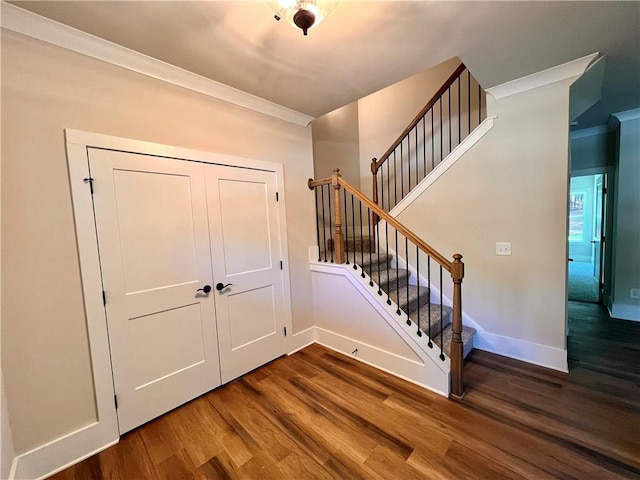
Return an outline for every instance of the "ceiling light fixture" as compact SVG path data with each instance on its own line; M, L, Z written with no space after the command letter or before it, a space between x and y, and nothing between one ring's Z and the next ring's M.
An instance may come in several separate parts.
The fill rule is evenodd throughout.
M301 29L306 37L309 29L314 28L336 8L339 0L332 1L328 0L266 0L275 13L274 18L279 21L283 18L287 20L290 24Z

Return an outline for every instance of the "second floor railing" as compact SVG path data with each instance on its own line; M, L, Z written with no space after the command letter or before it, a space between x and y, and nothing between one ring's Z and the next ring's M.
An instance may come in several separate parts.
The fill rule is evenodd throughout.
M434 341L440 349L439 358L444 361L444 317L450 314L452 329L452 338L450 346L451 394L459 398L463 395L462 367L463 361L461 286L464 274L462 255L456 254L449 260L430 246L341 177L339 169L334 169L333 175L329 178L308 181L308 187L315 192L316 199L317 239L319 248L318 261L352 265L376 292L389 305L396 304L396 314L401 317L406 316L407 326L415 325L418 338L426 335L428 348L434 348ZM443 275L445 271L451 276L452 307L443 306L443 291L445 287ZM372 222L375 217L382 222Z
M379 159L374 158L371 163L371 171L373 175L373 199L383 210L390 211L419 183L458 145L479 125L486 116L486 95L464 64L460 64L440 88L389 148Z

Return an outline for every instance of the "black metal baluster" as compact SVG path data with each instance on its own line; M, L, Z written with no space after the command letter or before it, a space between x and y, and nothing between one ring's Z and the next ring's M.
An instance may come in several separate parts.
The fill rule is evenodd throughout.
M468 76L468 134L472 133L471 132L471 78L470 71L467 70Z
M332 204L331 185L328 185L328 199L329 221L329 235L332 247L330 253L331 263L334 263L334 252L336 248L335 241L333 234L333 230L332 223L333 225Z
M431 260L429 255L427 255L427 281L429 289L428 304L427 302L428 310L428 338L429 336L428 344L429 348L433 348L432 335L431 325L432 325L431 300Z
M377 257L378 285L378 292L377 292L380 297L383 293L380 286L381 273L380 254L380 236L379 227L377 233L376 231L377 253ZM372 228L376 228L379 224L379 222L377 226L373 226Z
M458 90L458 115L457 113L458 119L458 140L460 144L461 142L461 97L460 99L461 94L460 90L461 76L458 76L457 80Z
M408 146L407 144L408 174L408 188L407 192L411 191L411 156L410 137L410 132L406 135L407 141ZM403 197L404 199L404 194Z
M418 125L416 124L415 128L414 126L415 132L415 167L416 185L416 187L420 180L419 177L419 166L418 162L419 158L418 151Z
M319 197L318 192L318 187L314 188L315 201L316 211L316 222L317 238L318 250L319 248L318 255L318 262L320 262L321 258L321 253L320 246L321 248L320 239L320 223L319 212L318 201Z
M362 278L365 278L364 261L364 252L363 229L363 220L362 207L362 203L363 202L359 201L359 205L360 227L360 240L361 260L362 264L361 266L362 270L361 275Z
M408 243L408 239L409 238L405 237L405 257L406 275L407 273L406 280L406 291L407 319L407 323L410 324L410 320L409 289L409 280L410 276L409 269L409 260Z
M394 163L394 207L396 203L397 205L397 163L396 154L397 148L395 148L393 153ZM390 211L392 207L390 205L389 211Z
M343 187L344 209L344 214L343 221L345 229L344 235L345 241L345 248L346 262L347 266L350 262L349 259L348 238L349 240L348 233L348 221L347 198L347 191Z
M422 336L421 323L421 319L420 304L421 306L420 297L420 273L419 262L420 264L419 257L419 249L416 245L416 267L417 289L417 323L418 325L417 334L420 338Z
M400 145L400 173L401 183L401 201L404 196L404 182L403 167L404 159L403 146L403 142L401 142ZM397 201L396 204L397 206Z
M422 178L426 177L427 173L426 149L426 114L424 115L422 119L423 127L423 174Z
M328 248L326 236L326 231L325 212L324 189L325 185L321 185L320 187L321 191L322 207L322 218L323 244L322 246L324 250L324 262L327 262L327 248Z
M388 201L387 205L388 211L392 210L391 209L391 205L390 186L390 169L389 162L387 159L386 163L387 167L387 193Z
M440 281L440 350L441 350L439 358L444 361L445 359L443 352L444 341L443 322L443 267L441 266L439 267Z
M449 144L449 152L447 153L451 153L452 147L452 142L451 121L451 90L449 85L448 90L448 122Z
M482 121L482 116L481 112L482 100L481 98L482 94L482 90L480 85L478 82L478 126Z
M388 222L385 221L385 227L386 249L387 258L386 262L387 278L388 280L390 276L389 273L389 239ZM387 304L391 306L392 302L390 298L390 288L388 284L387 289Z
M440 120L439 126L440 130L440 155L438 164L442 161L443 157L443 122L442 123L443 117L442 112L443 108L442 103L442 97L440 97L439 102L440 110L439 108Z
M354 256L353 267L356 271L358 267L358 266L356 262L356 248L355 244L357 240L357 235L355 223L355 213L354 198L353 194L350 193L351 197L352 217L352 227L354 247L353 258ZM361 262L362 264L362 260L361 258Z
M432 162L432 171L434 168L435 148L434 141L435 137L434 132L434 110L432 106L431 111L431 146L432 154L431 158Z
M369 284L370 286L374 286L373 278L374 268L373 270L372 259L372 254L371 235L372 231L370 225L368 225L369 227L369 235L368 239L369 246L368 251L369 249L369 260L370 276L370 280ZM371 211L369 207L367 207L367 216L368 224L371 220ZM379 273L378 275L378 281L379 279Z
M400 300L399 283L399 260L398 237L398 233L397 229L393 229L395 230L395 238L396 270L396 288L397 308L396 312L398 316L402 314L399 304Z

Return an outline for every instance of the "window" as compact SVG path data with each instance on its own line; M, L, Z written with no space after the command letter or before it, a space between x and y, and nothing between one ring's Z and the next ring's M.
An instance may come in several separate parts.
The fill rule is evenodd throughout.
M585 228L584 210L585 204L586 192L582 191L583 192L571 192L569 200L569 242L584 242Z

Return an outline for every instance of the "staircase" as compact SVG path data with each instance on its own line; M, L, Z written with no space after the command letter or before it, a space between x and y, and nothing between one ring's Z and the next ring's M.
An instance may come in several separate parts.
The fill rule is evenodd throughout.
M410 274L406 268L395 268L395 262L392 254L385 252L375 252L374 243L371 237L364 237L364 241L354 238L345 239L345 256L355 269L368 275L374 283L370 285L379 296L381 301L391 301L399 306L398 315L404 318L408 317L413 323L420 326L420 330L435 344L438 349L442 346L442 351L448 358L451 354L452 326L452 307L432 301L430 288L426 286L420 286L410 283ZM462 326L463 358L466 358L473 348L473 338L476 332L474 328ZM330 251L333 247L333 240L327 244Z
M369 278L370 293L386 306L388 316L394 309L399 321L405 323L419 339L415 348L423 350L437 348L438 352L427 352L439 367L449 357L450 394L460 399L463 395L463 361L473 347L474 328L462 325L462 281L465 273L461 254L456 254L449 260L397 221L391 211L459 146L482 121L486 114L486 93L461 63L379 160L374 158L371 164L373 187L371 200L344 180L337 168L329 179L309 180L308 187L315 192L316 208L317 244L321 250L318 261L352 265L363 279ZM444 272L450 274L452 284L444 284ZM452 293L445 303L443 292L445 288Z

